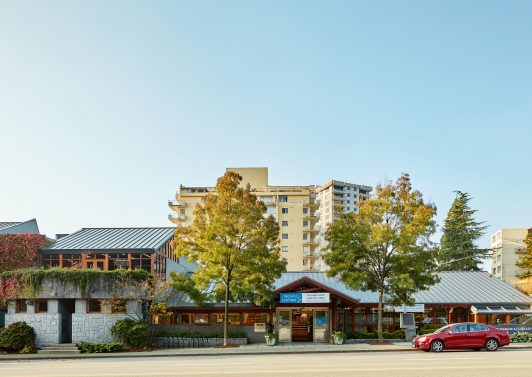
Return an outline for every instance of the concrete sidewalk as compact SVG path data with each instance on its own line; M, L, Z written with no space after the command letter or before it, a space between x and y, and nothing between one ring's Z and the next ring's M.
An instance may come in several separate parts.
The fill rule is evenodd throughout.
M417 352L417 350L411 348L411 343L407 342L399 342L391 344L371 344L365 343L340 345L307 343L282 343L272 347L264 344L251 344L234 348L189 348L167 349L158 349L153 351L141 352L125 352L94 354L62 355L46 354L47 355L38 354L22 355L18 354L0 355L0 361L15 360L62 359L115 358L152 357L206 356L241 355L294 354L317 353L345 353L368 352L386 352L409 351ZM532 343L516 343L500 349L503 350L515 350L527 348L532 348Z

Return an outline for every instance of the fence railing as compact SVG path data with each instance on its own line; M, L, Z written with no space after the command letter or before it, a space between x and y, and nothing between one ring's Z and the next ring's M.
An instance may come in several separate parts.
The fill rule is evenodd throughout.
M206 348L219 346L223 346L223 338L194 337L156 337L152 339L152 343L155 347L160 348ZM247 344L247 338L228 338L229 345L238 346Z

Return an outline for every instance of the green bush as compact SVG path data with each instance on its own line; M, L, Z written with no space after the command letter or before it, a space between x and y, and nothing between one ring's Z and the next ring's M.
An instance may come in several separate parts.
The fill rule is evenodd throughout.
M117 338L119 342L120 342L134 348L145 348L150 346L148 322L144 321L137 321L127 318L125 319L116 321L111 328L111 334Z
M86 353L106 353L117 352L123 349L123 345L120 343L113 342L103 343L96 343L82 342L78 345L82 351Z
M193 338L223 338L223 333L211 333L189 332L181 332L175 331L177 332L167 331L159 331L152 336L157 337L170 337ZM228 337L231 338L246 338L246 333L243 331L235 331L233 332L229 332Z
M20 352L23 350L27 351L36 349L35 342L36 335L33 328L24 322L16 322L5 328L0 330L0 350L10 352Z
M345 333L347 339L378 339L378 336L376 332L370 332L366 333L357 331L350 331ZM405 334L403 330L398 330L393 332L383 332L383 339L405 339Z
M440 326L436 325L425 325L419 328L418 327L417 333L418 335L422 335L432 333L440 328Z
M520 333L513 333L509 335L510 337L510 342L513 343L519 343L532 342L532 333L518 332Z

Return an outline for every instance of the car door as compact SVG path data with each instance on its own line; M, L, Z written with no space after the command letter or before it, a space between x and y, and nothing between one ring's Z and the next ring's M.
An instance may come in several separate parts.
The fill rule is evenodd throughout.
M459 324L452 327L447 331L444 342L445 342L445 347L449 349L454 348L467 348L469 343L468 338L468 326L465 324Z
M475 323L469 325L469 329L468 333L469 343L472 348L480 348L484 347L484 346L488 332L489 332L487 326L480 324Z

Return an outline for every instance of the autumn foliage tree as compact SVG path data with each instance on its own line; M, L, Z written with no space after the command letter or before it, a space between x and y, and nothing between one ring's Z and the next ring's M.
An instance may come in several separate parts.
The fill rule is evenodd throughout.
M520 277L524 278L528 278L532 277L532 229L529 229L528 233L524 241L526 246L524 254L519 259L516 264L516 266L525 270Z
M177 227L174 240L177 256L186 257L198 266L191 277L183 274L172 274L176 289L187 292L195 302L212 301L224 303L224 346L228 344L228 302L252 302L260 304L270 300L273 290L273 284L285 269L285 262L281 260L278 242L279 226L272 216L265 216L266 208L251 191L250 186L244 188L240 187L241 177L237 174L228 171L224 176L218 179L215 192L207 194L194 210L195 217L193 223L186 227Z
M404 174L395 182L377 186L375 195L359 206L359 213L342 214L340 220L333 222L325 234L328 246L323 255L323 259L330 268L327 274L337 277L350 288L378 292L378 336L382 341L382 315L384 302L397 305L414 303L413 294L417 291L426 289L438 280L435 274L436 262L430 237L435 231L435 222L436 208L432 205L424 202L421 192L412 189L408 174Z
M6 271L14 270L24 268L30 268L36 266L37 257L38 253L38 249L44 246L46 242L44 235L34 234L0 234L0 273Z

